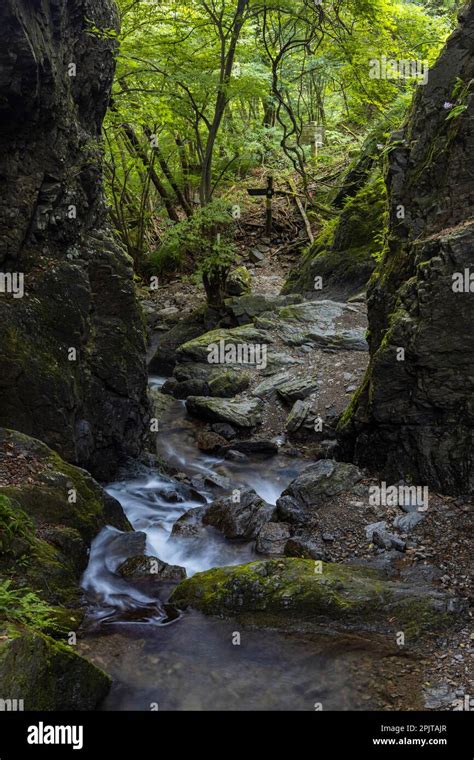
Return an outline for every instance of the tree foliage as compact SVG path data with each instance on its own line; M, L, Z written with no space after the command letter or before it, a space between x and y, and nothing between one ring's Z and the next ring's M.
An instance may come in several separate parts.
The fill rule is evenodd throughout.
M408 100L418 82L413 79L372 79L369 66L372 59L403 59L433 63L453 23L454 2L401 2L386 0L218 0L119 0L121 23L120 46L112 102L105 126L106 178L111 217L139 271L146 272L150 262L178 266L189 257L189 249L180 251L175 239L181 235L188 240L190 217L213 202L228 187L243 182L251 171L259 167L274 173L291 170L298 175L309 205L312 199L309 187L321 166L330 165L361 144L372 123L386 116L397 101ZM325 143L315 156L303 139L304 126L314 122L326 129ZM215 239L200 246L215 260ZM201 234L213 234L219 219ZM203 267L203 258L196 256L196 266ZM172 226L178 226L178 233L169 233Z

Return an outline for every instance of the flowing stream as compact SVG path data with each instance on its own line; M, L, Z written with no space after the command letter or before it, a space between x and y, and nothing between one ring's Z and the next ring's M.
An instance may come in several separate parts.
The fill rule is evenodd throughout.
M367 709L363 662L368 658L370 668L377 651L364 640L348 646L340 635L327 630L316 634L297 635L243 627L235 622L209 618L193 611L179 613L165 603L173 584L163 587L160 600L137 589L114 572L122 560L120 540L133 536L106 526L94 541L82 584L90 605L85 637L81 646L82 652L112 675L115 682L102 709L145 710L155 709L230 710L312 710L321 702L325 709ZM291 480L307 465L306 461L281 455L266 459L250 458L229 461L203 454L195 444L195 423L187 417L184 402L176 401L164 417L157 438L157 452L160 459L187 477L191 484L162 475L155 469L141 467L128 478L108 485L107 491L119 501L135 530L146 534L146 553L185 568L188 576L212 567L237 564L258 559L252 543L228 541L210 527L199 538L171 537L173 525L185 511L208 503L217 497L216 482L229 490L245 486L252 487L265 500L273 504ZM151 387L160 388L165 378L150 377ZM351 669L358 674L349 678Z

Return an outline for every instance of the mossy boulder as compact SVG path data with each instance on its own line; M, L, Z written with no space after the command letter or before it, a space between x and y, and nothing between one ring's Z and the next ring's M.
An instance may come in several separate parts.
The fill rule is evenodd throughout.
M231 296L241 296L251 292L252 282L252 278L248 269L244 266L241 266L231 271L226 281L226 293Z
M86 566L91 541L105 525L112 525L121 530L129 531L131 527L119 503L104 492L97 482L86 472L65 462L43 443L17 432L0 429L0 456L2 463L2 476L0 482L0 577L11 579L16 588L30 588L51 604L76 610L80 603L80 577Z
M260 424L262 420L263 405L261 400L256 398L239 400L233 399L226 399L210 397L194 397L192 396L187 399L186 404L187 409L190 414L211 422L223 422L239 428L253 428Z
M76 529L85 541L89 543L102 527L109 524L121 530L130 530L131 527L119 503L107 494L95 480L85 471L62 460L61 457L40 441L11 430L0 429L0 454L7 467L8 463L5 454L14 465L17 461L22 468L25 476L15 477L15 469L12 465L12 477L7 477L4 484L0 484L0 492L19 504L22 510L32 517L36 523L60 525ZM33 467L33 476L28 474Z
M388 628L418 633L429 627L443 625L448 619L449 614L457 609L453 599L440 592L385 580L382 574L364 568L326 563L294 558L282 558L229 567L217 568L197 574L181 583L172 594L170 602L181 608L192 607L206 614L228 617L250 615L257 624L261 613L263 621L268 614L281 623L303 620L317 624L329 620L353 627L384 630Z
M177 351L177 358L179 362L207 362L210 355L210 346L236 346L244 344L267 344L272 342L272 338L266 331L257 329L251 325L244 325L239 327L228 329L215 329L203 334L196 338L181 345Z
M26 629L10 631L10 637L0 642L0 671L1 695L4 700L24 700L24 710L35 711L94 710L106 696L111 684L110 677L86 660L74 652L73 648L64 645L43 634Z
M209 394L214 397L231 398L244 391L249 387L251 378L250 373L243 371L228 369L215 374L209 381Z

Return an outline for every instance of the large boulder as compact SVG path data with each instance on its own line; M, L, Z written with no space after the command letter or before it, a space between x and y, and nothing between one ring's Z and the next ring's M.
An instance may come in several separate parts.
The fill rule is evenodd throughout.
M186 578L186 569L177 565L171 565L153 556L138 555L131 557L121 564L117 569L117 573L129 582L136 586L144 588L148 590L152 586L171 581L180 581Z
M221 347L229 353L229 360L225 357L227 365L232 365L232 351L242 346L265 345L272 342L272 337L264 330L257 329L252 325L242 325L244 326L228 329L215 329L200 335L194 339L182 344L176 352L177 360L181 362L212 362L213 347Z
M364 351L368 349L363 328L345 328L345 320L347 316L355 307L345 304L327 300L321 301L310 301L282 307L274 311L261 314L254 322L255 326L270 333L275 332L279 339L289 346L297 346L308 344L331 350L351 350Z
M317 624L325 620L363 629L388 629L403 630L409 635L418 634L426 628L446 623L451 613L459 610L458 601L445 594L428 588L388 581L378 572L357 567L323 563L302 559L286 559L268 560L237 566L218 568L197 574L181 583L172 594L170 601L180 608L192 607L206 614L225 616L252 616L254 623L270 614L272 624L280 622L297 626L300 619L307 624Z
M204 524L210 525L218 529L229 539L252 539L256 537L263 525L271 520L275 511L275 507L267 503L251 489L240 492L238 502L232 496L214 501L204 514L203 520Z
M209 397L196 397L190 396L186 402L186 408L190 414L211 422L223 422L239 428L251 428L255 427L261 423L263 406L260 399L233 399L229 400L225 399Z
M0 577L11 580L15 588L32 588L51 604L76 609L80 602L80 578L87 564L89 547L93 539L104 526L111 525L122 531L131 531L131 527L119 503L105 492L87 472L65 462L43 443L19 433L0 429L0 460L2 464L0 479Z
M357 467L349 463L337 462L333 460L322 460L304 469L287 487L277 502L277 513L280 519L292 523L304 523L333 497L350 490L362 479L363 474Z
M2 691L2 700L23 700L23 706L26 711L88 711L95 710L106 696L111 684L111 678L94 665L75 653L73 649L38 632L11 630L0 642L0 680Z
M0 176L0 266L3 274L23 277L23 293L0 295L0 426L14 428L45 441L69 461L87 468L96 476L108 480L124 458L138 456L147 427L145 330L134 287L132 262L114 238L107 224L101 177L101 125L110 97L117 45L113 35L89 33L89 27L118 30L118 16L112 0L70 0L66 3L40 0L33 5L27 0L5 0L0 7Z
M474 460L472 456L474 428L474 330L474 288L472 271L474 239L474 112L472 39L474 35L474 6L471 2L460 12L460 24L430 72L427 84L418 88L409 118L402 131L395 133L388 156L387 182L390 213L388 246L379 270L373 276L369 290L370 363L364 381L339 425L348 458L380 472L386 481L403 479L447 493L468 494L474 492Z

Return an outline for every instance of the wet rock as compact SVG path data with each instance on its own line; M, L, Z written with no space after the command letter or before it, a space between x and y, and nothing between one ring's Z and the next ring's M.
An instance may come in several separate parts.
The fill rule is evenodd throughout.
M178 519L174 524L172 529L171 538L196 538L202 536L205 531L202 520L206 511L207 507L198 507L189 510L179 517Z
M121 564L119 566L115 572L135 585L149 585L150 583L157 583L165 581L179 581L186 578L186 569L177 565L170 565L156 557L141 555L131 557Z
M360 470L353 465L332 460L321 460L315 464L308 467L287 487L277 502L277 513L280 520L296 523L303 523L332 497L338 494L350 490L363 476Z
M264 458L275 456L279 450L278 444L275 441L266 439L255 439L253 440L243 440L233 441L230 447L235 451L250 455L257 455ZM229 444L225 449L229 450Z
M210 453L219 452L223 447L227 446L227 441L221 436L213 432L204 431L200 431L197 437L197 443L199 450Z
M199 379L190 379L180 382L172 381L172 388L171 386L172 395L177 399L185 400L190 396L198 395L201 396L206 396L211 395L209 386L207 381ZM165 389L168 390L169 386L165 383Z
M259 399L228 400L210 397L189 397L186 402L186 406L189 413L206 420L213 422L223 422L239 428L251 428L256 426L261 423L262 403Z
M231 489L231 482L229 478L225 476L215 472L213 473L204 475L203 480L205 485L228 491Z
M231 449L227 450L225 454L225 458L228 460L232 461L243 462L248 460L247 456L239 451L237 451L231 448Z
M290 536L290 527L283 523L273 522L267 522L261 529L258 534L255 548L258 553L268 555L282 556L285 552L285 547Z
M236 437L236 432L234 428L230 425L225 423L214 423L211 427L214 432L228 440L231 440Z
M170 409L173 405L173 399L169 396L161 392L155 388L149 388L148 393L150 398L152 410L152 417L160 422L162 418Z
M233 497L224 498L216 501L206 510L203 520L204 524L213 526L219 530L229 539L244 539L249 540L256 537L263 525L272 519L275 511L275 507L266 503L255 491L249 489L240 492L240 501L234 501Z
M96 709L108 693L111 683L110 677L75 652L73 648L57 642L51 638L40 633L24 629L12 631L15 637L0 641L0 682L2 686L2 699L23 700L25 711L84 711Z
M125 533L118 533L109 543L107 548L106 565L111 572L116 572L118 567L128 559L145 553L147 537L144 532L136 531Z
M258 624L260 613L270 613L273 625L277 619L289 626L297 627L297 620L303 616L306 623L320 624L323 619L366 630L403 630L412 638L427 629L435 629L447 624L454 609L452 596L428 588L390 581L377 571L352 566L322 563L319 572L315 572L314 560L283 558L254 562L246 565L218 568L197 574L178 585L169 601L181 608L193 607L207 614L226 616L252 615L253 624Z

